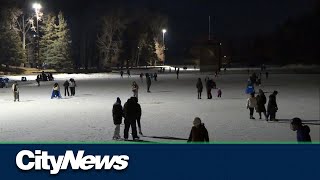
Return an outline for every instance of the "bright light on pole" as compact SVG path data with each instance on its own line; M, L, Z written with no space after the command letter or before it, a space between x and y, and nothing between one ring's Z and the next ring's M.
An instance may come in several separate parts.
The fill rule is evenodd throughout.
M39 35L39 25L40 15L41 17L40 9L42 8L41 4L37 3L34 3L33 5L33 9L35 10L37 22L37 47L38 45L37 50L37 59L39 64L40 62L40 55L39 57L40 53L39 38L40 38Z
M165 33L168 31L166 29L162 29L163 37L163 49L164 47L163 54L163 64L165 64L165 38L164 40L165 36Z

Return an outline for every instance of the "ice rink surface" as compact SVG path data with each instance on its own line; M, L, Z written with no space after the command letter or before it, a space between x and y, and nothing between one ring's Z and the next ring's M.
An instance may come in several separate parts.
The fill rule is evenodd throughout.
M249 112L246 108L246 100L248 96L244 93L248 76L243 74L230 74L222 75L215 79L218 88L222 88L222 99L216 99L216 90L213 90L213 100L208 100L204 91L201 101L197 99L196 81L199 76L203 82L207 74L193 73L180 73L180 77L178 81L175 74L158 74L158 82L152 81L151 93L147 93L145 79L142 84L138 75L133 75L129 79L125 74L122 80L119 74L92 74L88 75L82 74L54 75L61 88L63 99L50 99L52 88L54 82L42 82L40 87L36 86L35 76L27 76L29 81L20 83L20 102L13 102L13 96L10 88L0 89L0 142L112 142L114 127L112 117L112 106L118 96L122 99L122 106L132 94L131 83L135 80L140 87L139 92L139 102L142 108L142 129L145 136L140 139L152 142L185 142L174 138L188 139L194 117L200 117L209 131L210 141L219 142L296 142L296 133L290 130L289 120L295 117L300 117L311 129L311 137L313 141L319 141L320 137L319 99L320 75L282 74L271 75L268 80L262 79L263 84L260 88L266 92L267 98L274 89L279 92L277 98L279 110L277 114L278 122L268 122L258 119L258 113L254 115L256 120L249 120ZM70 78L75 78L77 85L75 97L64 97L62 82ZM20 80L22 76L10 77L10 80ZM121 129L121 136L124 128L122 124Z

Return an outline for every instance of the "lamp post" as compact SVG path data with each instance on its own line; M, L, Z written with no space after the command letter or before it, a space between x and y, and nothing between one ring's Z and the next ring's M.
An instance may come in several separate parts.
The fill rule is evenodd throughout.
M40 13L40 9L42 8L41 4L37 3L34 3L33 6L34 11L35 9L37 24L37 31L36 29L37 33L37 60L40 66L41 63L40 62L40 52L39 37L40 39L39 34L39 27Z
M163 49L164 47L163 54L163 66L165 63L165 48L166 50L165 45L165 33L168 31L166 29L162 29L163 39Z

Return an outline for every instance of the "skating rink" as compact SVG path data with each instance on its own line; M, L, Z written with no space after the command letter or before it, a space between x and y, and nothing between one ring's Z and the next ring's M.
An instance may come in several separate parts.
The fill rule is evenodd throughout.
M204 85L204 78L208 75L193 72L181 73L178 81L175 74L158 74L158 82L152 81L151 93L147 93L145 79L141 83L138 73L133 73L132 77L128 78L125 73L123 80L118 73L104 74L66 74L54 75L61 88L63 99L50 99L51 92L54 82L42 82L39 88L34 80L36 76L27 76L28 82L19 82L20 88L20 102L13 102L13 95L10 88L0 88L0 142L7 142L115 142L112 140L114 129L112 117L112 106L118 96L122 99L122 106L132 94L131 87L132 82L136 81L140 87L139 92L139 102L142 108L142 130L144 134L140 139L150 142L185 142L189 135L194 117L200 117L208 130L211 141L219 143L250 142L254 143L265 142L285 143L296 141L296 133L290 130L290 118L299 117L311 128L311 138L315 142L320 140L319 93L320 75L271 74L268 80L262 79L263 84L260 88L266 92L267 98L274 89L279 92L277 99L279 110L277 114L278 122L267 122L263 119L259 121L257 112L254 116L256 120L249 120L249 112L246 108L246 100L249 96L244 93L248 77L244 74L225 74L213 79L217 82L217 87L222 89L222 99L216 98L217 92L213 90L214 99L210 100L206 99L205 87L201 101L197 99L197 91L196 86L197 78L201 77ZM77 85L75 97L64 97L62 82L70 78L75 78ZM22 76L10 76L10 80L20 80ZM123 136L124 125L121 125L121 136Z

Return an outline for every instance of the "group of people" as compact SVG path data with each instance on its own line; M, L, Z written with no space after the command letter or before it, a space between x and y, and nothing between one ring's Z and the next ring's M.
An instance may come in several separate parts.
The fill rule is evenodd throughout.
M121 99L118 97L114 105L112 110L113 120L115 127L113 139L115 140L119 140L121 139L120 132L120 126L122 122L123 117L124 119L124 125L125 123L124 132L124 140L128 140L130 127L131 127L133 140L139 140L139 137L137 133L137 125L138 123L139 135L143 135L141 128L141 121L140 123L142 113L140 104L138 102L138 98L136 97L132 97L127 100L127 101L122 108L121 101Z
M207 97L208 99L212 99L212 92L211 94L212 89L217 89L216 84L214 80L209 78L210 77L206 77L205 80L206 89L207 93ZM198 80L196 84L197 91L198 95L198 99L201 99L203 89L203 85L201 79L202 78L198 78ZM220 98L221 98L222 94L222 90L219 88L217 92L217 97Z
M276 117L276 113L278 110L278 108L276 98L278 91L274 91L269 97L269 99L266 110L265 104L267 103L267 101L266 97L262 89L259 89L258 95L256 97L254 92L250 94L250 96L247 100L246 108L249 109L250 113L250 119L255 119L253 116L254 111L256 108L256 113L257 111L259 115L259 119L262 119L261 114L264 114L266 122L267 121L277 121Z
M66 80L63 85L64 87L64 95L67 96L67 95L70 96L69 89L70 87L71 96L75 96L75 89L77 85L76 86L76 82L72 77L70 80ZM56 98L61 98L60 87L58 83L55 83L53 87L51 98L51 99Z

